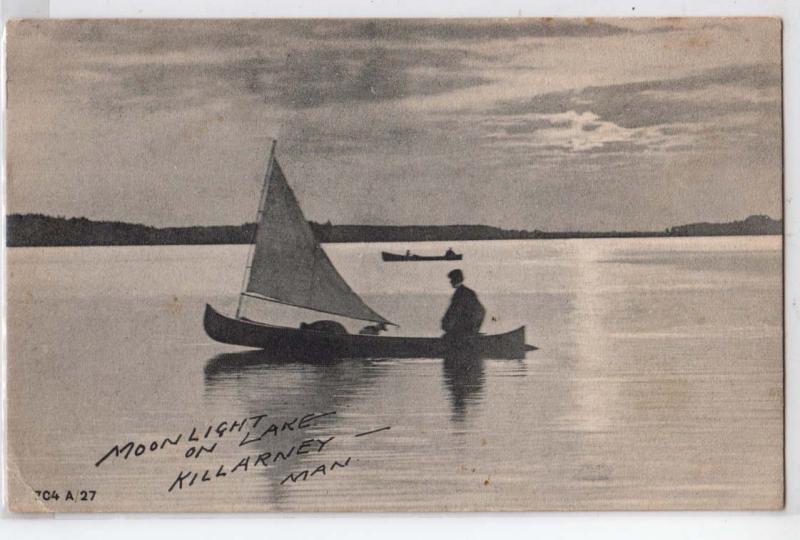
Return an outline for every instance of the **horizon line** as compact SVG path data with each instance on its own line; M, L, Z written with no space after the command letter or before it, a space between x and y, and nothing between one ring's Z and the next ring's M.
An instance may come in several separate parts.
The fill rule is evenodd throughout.
M307 219L307 222L323 226L344 227L348 226L363 227L487 227L507 231L541 232L548 233L602 233L606 232L619 233L661 232L666 229L688 225L721 224L743 222L752 217L765 217L772 221L783 221L783 215L776 219L767 214L749 214L743 218L735 219L728 221L696 221L674 224L656 229L632 229L626 230L614 229L596 230L576 229L548 230L535 227L531 229L525 228L509 228L481 223L424 224L379 224L357 223L333 223L330 219L324 222ZM222 224L168 225L164 226L152 225L140 222L115 219L96 219L83 216L77 216L67 217L63 215L56 215L32 212L26 213L6 213L6 219L17 216L22 217L42 217L67 221L72 220L84 220L95 223L118 223L128 225L140 226L155 229L184 229L201 227L205 228L218 227L241 227L256 224L256 221L247 221L237 224Z

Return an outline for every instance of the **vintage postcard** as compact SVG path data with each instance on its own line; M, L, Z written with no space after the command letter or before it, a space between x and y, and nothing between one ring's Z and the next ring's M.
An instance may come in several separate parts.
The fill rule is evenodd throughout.
M783 508L782 21L768 18L691 19L163 20L20 20L7 24L6 464L7 505L15 512L703 510Z

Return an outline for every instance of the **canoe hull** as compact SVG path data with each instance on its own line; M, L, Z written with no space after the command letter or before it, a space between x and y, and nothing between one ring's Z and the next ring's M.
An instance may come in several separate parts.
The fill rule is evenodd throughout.
M386 252L382 252L382 260L385 262L413 262L436 261L457 261L463 259L463 255L459 254L439 256L405 255L397 254Z
M485 358L510 359L523 359L527 351L536 349L525 344L525 328L521 327L505 334L471 336L456 342L439 338L374 336L347 334L336 334L269 325L247 320L231 318L223 315L207 304L204 316L204 329L209 337L223 343L270 350L274 353L292 357L351 358L442 358L456 354L478 355Z

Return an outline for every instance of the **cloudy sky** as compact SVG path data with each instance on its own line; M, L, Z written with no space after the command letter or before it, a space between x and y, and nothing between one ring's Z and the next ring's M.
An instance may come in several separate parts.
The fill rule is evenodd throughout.
M386 224L484 223L508 228L608 230L659 229L684 222L737 220L752 214L781 215L781 116L780 25L772 19L658 19L530 20L283 21L56 21L15 23L8 31L8 163L7 211L133 221L155 225L236 224L253 219L271 138L278 139L277 156L309 219L339 223Z

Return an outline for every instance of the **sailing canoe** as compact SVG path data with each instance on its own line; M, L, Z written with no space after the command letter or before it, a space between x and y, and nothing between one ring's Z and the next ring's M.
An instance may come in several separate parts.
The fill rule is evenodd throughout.
M412 254L408 255L398 254L382 251L382 260L385 262L395 262L418 261L449 261L462 260L463 256L462 254L447 254L440 256L427 256Z
M209 305L205 305L204 328L209 337L223 343L266 349L275 354L290 357L316 358L441 358L462 354L477 355L484 358L505 359L523 359L527 351L536 350L533 346L525 345L525 328L521 327L508 333L492 335L479 334L454 342L440 338L373 336L369 335L337 334L270 325L241 318L232 318L219 313Z
M244 298L302 308L317 312L387 325L396 325L369 307L341 276L317 241L275 156L274 140L260 197L252 248L235 317L226 317L207 305L204 317L204 329L210 338L224 343L265 349L274 354L306 359L322 358L431 357L438 358L462 353L492 358L524 358L526 351L534 349L525 345L524 327L505 334L470 336L456 342L439 338L410 338L326 333L316 330L282 327L254 321L241 316Z

